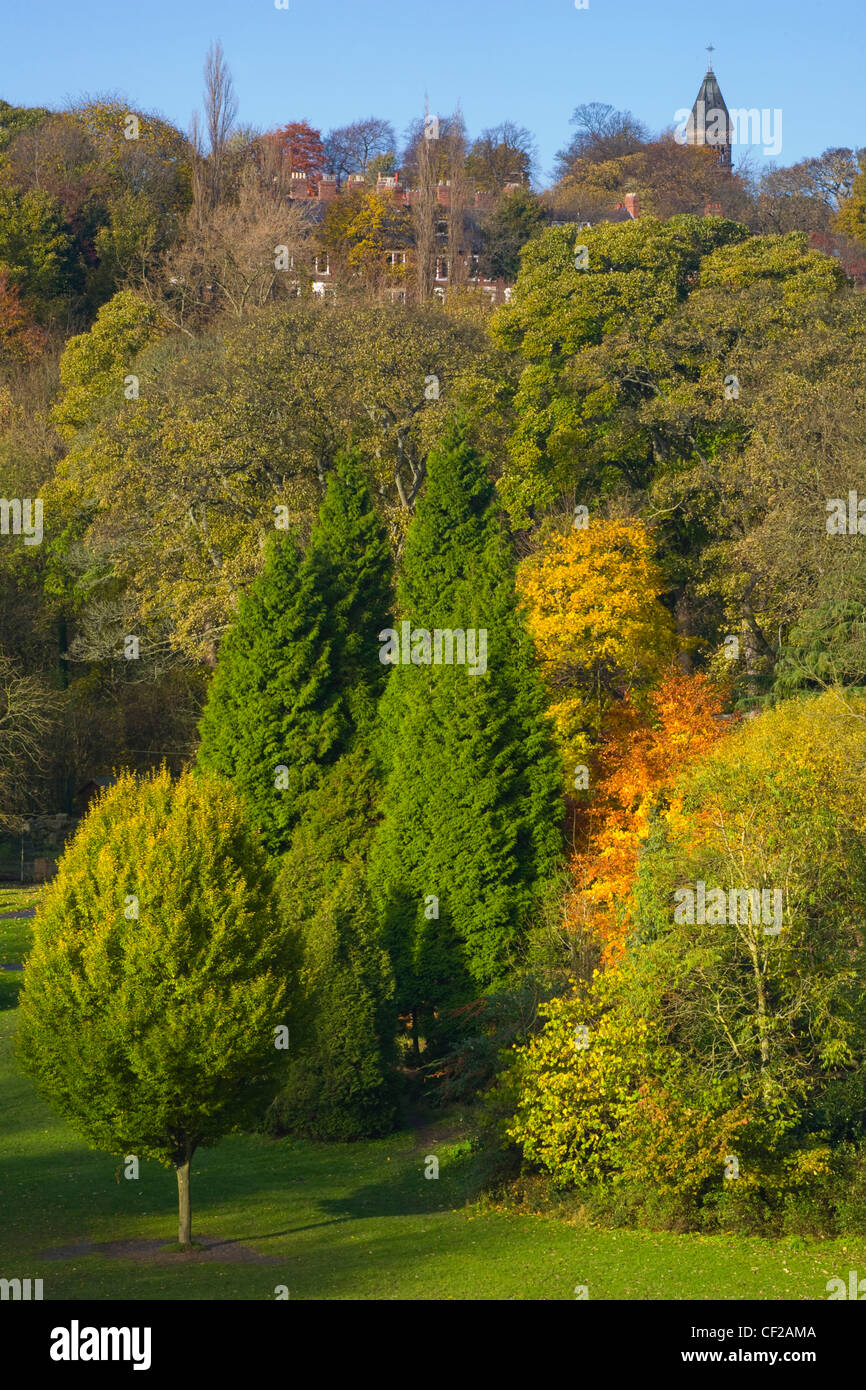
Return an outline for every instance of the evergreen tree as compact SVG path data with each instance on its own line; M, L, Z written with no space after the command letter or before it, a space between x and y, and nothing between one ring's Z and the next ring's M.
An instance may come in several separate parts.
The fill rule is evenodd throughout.
M398 1008L414 1015L416 1044L422 1014L429 1043L444 1012L502 983L520 955L529 918L544 882L555 869L561 846L558 764L544 710L544 696L515 595L512 555L483 461L458 426L430 459L427 486L407 538L397 605L412 634L412 662L393 666L381 708L379 752L386 780L382 821L371 856L371 888L384 922L396 973ZM427 664L423 630L487 630L487 665L472 675L467 665Z
M394 985L391 966L365 881L365 858L373 828L378 787L368 758L361 749L344 754L310 798L278 879L278 892L285 917L301 926L305 947L305 987L312 1020L308 1039L299 1055L291 1058L284 1085L271 1111L271 1128L326 1139L346 1140L385 1133L392 1129L395 1111L392 1066L396 1018L393 1006Z
M233 779L245 795L273 853L285 851L306 799L323 773L352 743L358 728L370 729L385 672L378 658L377 636L390 606L390 556L387 539L352 455L338 455L306 558L289 537L272 540L263 573L240 602L237 617L223 643L200 727L199 764Z
M357 454L347 452L338 454L311 539L309 558L316 571L318 587L327 611L334 666L350 723L346 746L361 732L365 738L372 727L377 702L381 694L387 673L379 658L378 635L392 607L392 561L387 535L360 472Z
M18 1043L20 1059L51 1103L97 1148L156 1160L177 1170L179 1244L191 1244L190 1166L194 1154L241 1126L260 1122L278 1087L275 1032L284 1026L296 1034L301 1017L300 956L295 928L280 915L271 865L236 791L211 775L185 775L175 782L164 768L141 781L126 773L97 801L66 850L39 912L23 995Z
M331 663L344 714L337 761L323 771L321 782L306 799L282 867L278 888L284 913L300 928L305 943L307 995L313 1021L308 1044L290 1061L283 1090L271 1113L271 1126L324 1139L348 1139L387 1132L393 1125L392 1049L395 1030L392 971L365 884L365 860L377 815L378 783L370 760L369 743L378 701L387 672L379 659L378 637L391 609L391 560L387 538L361 478L356 457L338 455L306 558L328 616Z
M322 766L336 757L345 734L346 715L340 699L326 627L326 615L314 567L305 563L294 541L287 536L271 540L263 572L240 601L236 621L224 639L200 726L199 765L232 779L246 799L271 853L283 852L302 809L304 796L317 784Z

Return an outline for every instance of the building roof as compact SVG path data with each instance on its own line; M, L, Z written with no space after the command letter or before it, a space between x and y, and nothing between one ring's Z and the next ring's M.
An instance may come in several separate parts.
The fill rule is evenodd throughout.
M733 134L731 117L715 74L709 65L687 122L685 132L686 143L695 146L709 146L719 150L719 162L728 168L731 168L731 153Z
M723 110L729 118L729 113L718 83L716 76L712 69L708 69L692 109L692 117L696 119L700 103L704 103L702 109L705 114L715 110Z

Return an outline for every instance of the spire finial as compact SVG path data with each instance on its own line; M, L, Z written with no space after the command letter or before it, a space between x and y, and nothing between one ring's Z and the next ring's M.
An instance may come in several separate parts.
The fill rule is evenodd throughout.
M708 56L708 72L713 72L712 63L712 54L715 50L711 42L707 47Z

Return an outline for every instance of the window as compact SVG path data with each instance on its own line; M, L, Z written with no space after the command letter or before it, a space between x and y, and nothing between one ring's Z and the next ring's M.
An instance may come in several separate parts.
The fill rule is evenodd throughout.
M437 236L447 236L448 232L448 224L447 220L438 220L436 226L436 232Z
M406 251L388 251L386 254L386 262L389 268L395 269L395 268L406 265L406 259L407 255Z
M436 257L435 276L436 280L448 280L448 260L444 257Z
M329 255L326 253L321 253L315 256L314 265L315 273L319 275L330 275Z
M399 289L390 289L390 297L392 302L405 304L406 300L406 290L401 288Z

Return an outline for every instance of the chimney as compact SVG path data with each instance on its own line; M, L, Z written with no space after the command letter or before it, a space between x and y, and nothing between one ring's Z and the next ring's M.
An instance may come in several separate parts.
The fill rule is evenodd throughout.
M327 175L320 178L318 186L318 197L319 201L330 201L336 199L338 195L337 183L336 176L331 175Z
M639 218L639 195L635 193L627 193L624 197L624 201L623 205L633 219Z
M707 202L705 206L704 217L716 216L721 217L723 214L722 204L718 202Z
M439 204L450 208L451 196L450 180L444 183L440 181L437 187L437 200Z
M366 181L364 175L360 173L353 173L348 176L348 187L350 191L356 189L363 189L366 185Z

